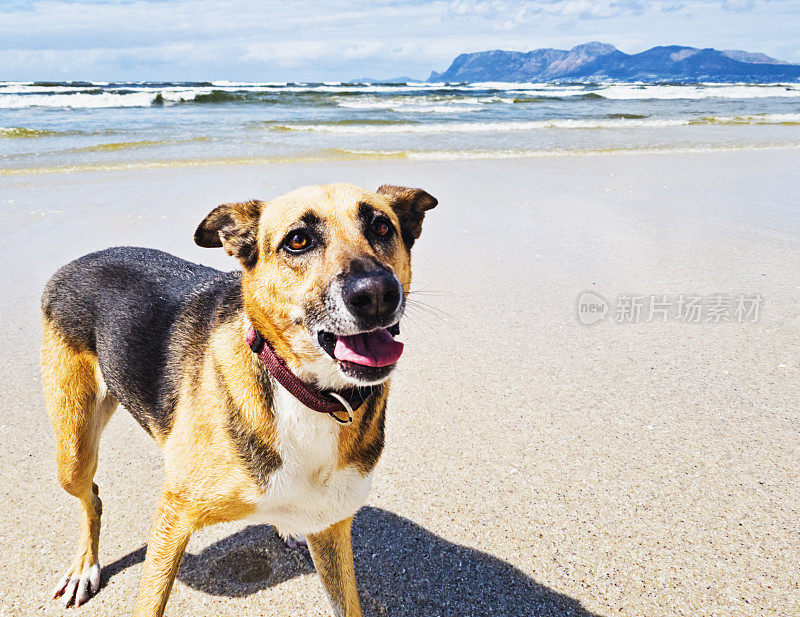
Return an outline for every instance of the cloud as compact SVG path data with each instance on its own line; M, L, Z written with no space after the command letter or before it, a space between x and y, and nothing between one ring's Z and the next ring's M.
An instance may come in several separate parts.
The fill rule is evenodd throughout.
M478 0L453 0L448 7L448 15L456 18L471 17L494 18L504 23L520 24L543 16L574 17L585 19L606 18L625 13L633 14L642 12L647 3L637 0Z
M723 0L722 5L724 9L734 11L746 11L752 9L755 5L754 0Z
M431 69L443 70L457 53L496 48L526 50L538 47L568 47L590 40L608 41L626 51L639 51L652 45L672 43L762 51L791 60L800 61L800 47L794 27L800 19L800 0L501 0L260 0L0 0L0 61L4 79L46 79L52 77L107 79L184 79L331 80L362 76L427 75ZM741 11L748 11L748 20L741 19Z

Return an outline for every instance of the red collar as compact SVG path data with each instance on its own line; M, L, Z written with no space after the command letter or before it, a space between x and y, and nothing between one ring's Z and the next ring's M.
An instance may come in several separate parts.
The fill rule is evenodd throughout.
M373 392L373 388L353 388L337 392L322 392L313 388L298 378L287 366L255 328L251 326L246 335L246 341L253 352L257 354L275 380L279 383L304 405L318 412L327 413L341 424L351 424L353 415L353 411L359 408ZM348 412L348 418L345 422L337 416L336 412Z

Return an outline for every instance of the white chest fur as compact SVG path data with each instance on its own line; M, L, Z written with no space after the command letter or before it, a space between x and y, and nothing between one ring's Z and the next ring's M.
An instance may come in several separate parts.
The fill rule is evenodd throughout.
M273 524L283 536L298 536L319 532L334 523L354 514L365 503L370 487L372 474L362 475L355 466L339 469L337 465L338 437L340 431L354 430L350 427L341 426L327 415L308 409L280 385L275 384L273 399L277 438L276 445L282 461L281 467L270 475L267 487L258 503L256 511L250 518L258 522Z

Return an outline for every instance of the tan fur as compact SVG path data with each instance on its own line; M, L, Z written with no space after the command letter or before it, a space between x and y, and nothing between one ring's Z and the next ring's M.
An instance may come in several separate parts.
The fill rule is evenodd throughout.
M225 428L227 422L225 406L214 376L215 365L221 369L225 380L245 421L268 443L275 442L270 410L264 409L254 380L252 366L259 359L245 346L241 345L243 324L239 322L227 327L220 328L213 334L209 352L204 356L203 377L199 385L186 383L176 411L176 424L164 446L166 474L165 491L184 496L192 506L191 517L196 528L219 522L241 519L249 514L258 498L259 487L247 473Z
M307 541L319 575L337 615L349 617L358 617L362 616L356 585L351 536L352 517L332 525L322 532L308 536Z
M397 199L414 199L418 191L399 197L391 192L373 193L346 184L299 189L267 204L257 201L219 206L205 219L194 236L202 246L222 246L245 265L242 281L245 315L213 330L207 346L185 369L170 433L153 435L164 451L166 477L147 550L136 614L140 617L162 615L190 534L206 525L244 518L254 512L262 492L234 443L228 426L233 408L241 427L257 437L266 451L278 445L273 410L264 406L263 391L257 379L259 360L244 343L244 335L251 322L271 343L278 355L302 378L306 364L318 360L321 352L311 341L292 311L309 298L319 297L326 284L355 257L369 255L390 266L407 292L411 277L409 250L400 237L389 254L377 254L363 234L357 207L362 201L386 215L399 230L399 215L414 209L411 204L397 204ZM72 346L45 317L42 365L47 403L56 433L58 474L62 487L81 501L83 512L78 554L69 573L80 573L97 562L101 503L92 480L96 470L100 434L118 404L106 391L95 354ZM310 548L321 579L339 616L354 617L361 615L355 579L350 534L352 516L308 537ZM352 427L338 429L337 468L356 468L365 476L371 469L365 450L382 446L383 415L388 393L388 382L379 388L378 398L370 417L365 417L366 404L356 411ZM279 258L276 248L295 221L308 211L327 221L331 236L324 258L300 265Z
M389 386L387 382L378 394L378 400L375 406L381 411L373 415L369 422L364 422L365 405L355 412L353 422L353 429L342 433L339 440L338 459L338 465L341 469L351 465L359 467L365 474L368 470L364 468L361 453L362 448L374 443L383 437L379 427L389 391Z
M102 506L97 485L92 482L98 463L98 447L101 433L117 406L117 401L107 393L94 355L71 345L47 320L43 323L42 372L46 403L56 436L56 456L58 479L64 490L80 500L82 510L77 554L65 576L77 577L98 563L99 534Z

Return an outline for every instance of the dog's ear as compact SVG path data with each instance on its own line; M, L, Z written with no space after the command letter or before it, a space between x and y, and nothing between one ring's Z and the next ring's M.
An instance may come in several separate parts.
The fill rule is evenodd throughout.
M382 185L377 192L391 197L393 201L393 207L400 221L402 239L409 250L421 234L422 224L426 211L435 207L438 203L437 199L432 196L422 189L402 187L390 185Z
M223 247L228 254L238 258L247 269L253 268L258 260L258 250L257 243L258 221L264 204L256 199L246 202L220 205L208 214L198 227L194 235L195 243L202 247L210 248Z

